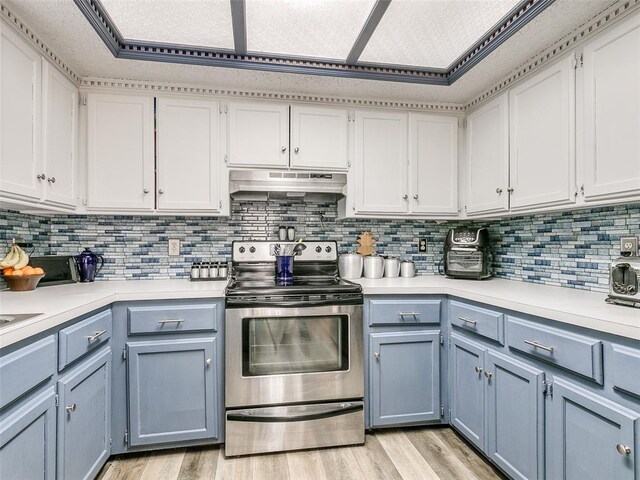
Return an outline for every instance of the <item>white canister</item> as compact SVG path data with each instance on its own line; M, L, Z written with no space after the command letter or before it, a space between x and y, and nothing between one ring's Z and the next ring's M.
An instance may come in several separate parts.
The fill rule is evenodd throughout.
M384 276L390 278L398 278L400 271L400 259L393 257L389 257L385 259Z
M409 260L403 260L400 265L400 273L401 277L406 278L414 277L415 275L415 265L413 261Z
M362 277L363 263L363 258L360 254L354 253L340 255L338 260L340 277L346 279L358 279Z
M364 258L364 277L374 279L382 278L383 276L385 262L383 257L376 255L372 255Z

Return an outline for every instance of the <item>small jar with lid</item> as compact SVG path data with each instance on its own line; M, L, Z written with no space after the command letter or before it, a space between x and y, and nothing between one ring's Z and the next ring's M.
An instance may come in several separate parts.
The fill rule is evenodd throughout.
M219 274L219 265L220 264L211 262L209 265L210 265L209 270L209 274L210 278L217 278Z
M210 268L209 263L205 262L202 262L200 269L200 278L209 278L210 274Z
M199 279L200 277L200 264L196 262L193 262L191 267L190 276L191 279Z
M227 278L228 274L228 266L226 262L222 262L219 266L218 275L218 277L223 278Z

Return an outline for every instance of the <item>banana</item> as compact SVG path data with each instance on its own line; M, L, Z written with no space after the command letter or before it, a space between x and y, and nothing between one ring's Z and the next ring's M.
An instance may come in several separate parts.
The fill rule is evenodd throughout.
M1 261L0 259L0 268L7 268L8 266L9 265L5 266L5 265L10 259L13 255L14 251L12 246L9 251L6 255Z
M16 247L16 248L18 252L18 259L17 263L13 265L13 268L17 270L20 269L24 268L28 264L29 260L29 256L21 247L17 246Z
M18 262L20 258L20 256L16 245L12 245L8 258L6 256L5 259L1 263L2 268L14 267Z

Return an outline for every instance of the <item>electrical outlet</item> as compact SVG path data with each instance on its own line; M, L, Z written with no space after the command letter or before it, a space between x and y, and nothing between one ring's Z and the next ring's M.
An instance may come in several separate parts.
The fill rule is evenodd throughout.
M168 242L168 255L171 256L179 256L180 254L180 240L178 239L169 239Z
M620 250L622 256L637 256L638 252L638 237L621 237L620 242Z
M425 238L419 238L418 247L418 252L422 253L426 253L427 251L427 239Z

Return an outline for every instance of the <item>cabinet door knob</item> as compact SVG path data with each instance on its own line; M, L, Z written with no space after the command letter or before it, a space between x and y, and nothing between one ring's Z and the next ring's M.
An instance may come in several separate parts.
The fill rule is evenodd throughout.
M416 194L412 197L416 200L418 200L419 196L420 195Z
M38 175L37 174L37 179L41 181L45 180L46 179L46 175L43 173Z
M159 189L158 192L160 195L164 194L164 190L163 189Z
M282 146L281 149L281 150L283 153L286 152L287 148L286 146Z
M299 147L295 147L294 152L297 153L299 152Z
M46 180L51 184L55 183L56 179L55 177L51 177Z
M74 402L73 404L67 405L65 408L65 410L69 413L75 412L77 406Z
M205 363L206 363L206 365L207 367L212 365L212 359L210 358L208 358Z
M512 187L511 187L506 190L510 193L513 193L514 192L514 188Z
M408 198L408 195L406 194L401 197L405 200L409 199Z
M617 444L616 446L616 450L622 455L630 455L631 453L631 448L628 446L621 444Z
M492 372L488 371L485 371L484 374L487 379L491 379L492 375L493 375Z
M483 370L481 367L477 366L474 368L476 373L481 374Z
M149 189L145 188L144 187L143 192L144 194L148 194L149 193Z
M374 352L373 355L376 360L379 360L380 358L380 353L378 352Z
M502 195L503 189L501 188L497 188L496 191L496 193L500 195L501 193Z

